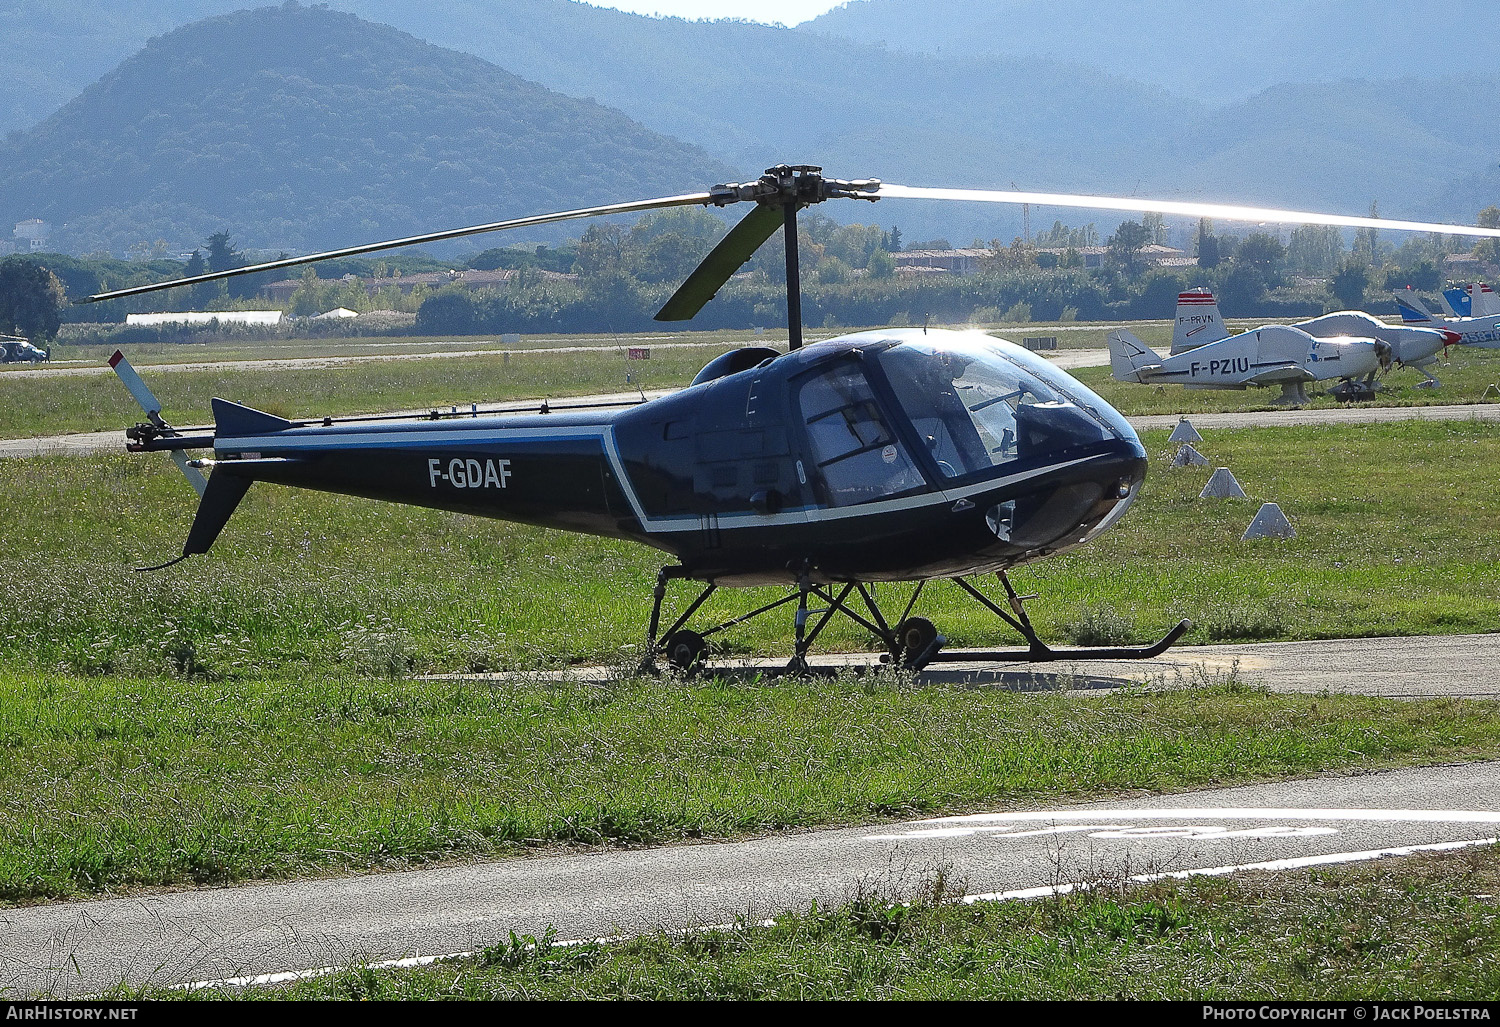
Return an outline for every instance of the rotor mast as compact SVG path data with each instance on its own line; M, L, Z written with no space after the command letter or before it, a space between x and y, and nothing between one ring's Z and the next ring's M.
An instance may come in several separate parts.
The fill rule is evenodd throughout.
M742 201L754 201L761 210L779 211L783 232L785 255L789 349L795 350L803 345L803 335L797 215L802 208L832 198L858 198L873 202L878 199L879 180L844 181L824 178L821 167L809 165L778 165L768 169L757 181L716 186L711 190L712 204L720 206ZM713 275L711 287L696 282L690 287L686 282L680 292L693 294L697 304L679 310L671 300L657 319L679 320L684 312L689 317L747 260L770 233L764 235L751 231L742 239L726 239L720 246L725 248L720 270L728 273ZM774 220L768 227L774 232Z

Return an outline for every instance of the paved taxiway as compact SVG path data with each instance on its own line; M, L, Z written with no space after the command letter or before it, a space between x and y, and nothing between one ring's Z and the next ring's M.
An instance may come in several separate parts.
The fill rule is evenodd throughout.
M1490 843L1500 834L1500 762L1258 785L1069 807L1021 810L655 849L564 854L417 871L218 889L0 911L0 986L17 993L91 994L121 981L173 985L403 957L473 951L515 933L539 935L553 927L562 940L722 924L870 893L898 895L939 867L970 896L1027 897L1066 885L1147 875L1216 872L1272 862L1274 868L1348 861L1423 847L1451 848Z
M1099 693L1129 686L1182 687L1222 680L1232 674L1242 682L1284 692L1359 694L1395 698L1500 698L1500 633L1444 636L1384 637L1175 647L1151 660L1089 661L1060 660L1048 663L936 662L920 673L921 681L934 684L1027 691L1067 689ZM714 673L752 677L783 669L786 659L747 658L713 662ZM815 670L826 673L878 665L876 654L832 654L813 652L808 659ZM607 667L577 667L548 674L559 680L604 681L619 673ZM503 679L511 675L499 673L478 675L450 674L436 677L455 680Z

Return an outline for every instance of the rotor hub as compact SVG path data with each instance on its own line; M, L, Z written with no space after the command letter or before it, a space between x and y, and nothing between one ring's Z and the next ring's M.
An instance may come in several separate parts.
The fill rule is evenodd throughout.
M751 201L770 206L793 203L804 206L834 198L864 199L872 202L879 199L880 179L871 179L850 181L824 178L821 167L809 165L783 165L770 167L762 176L753 182L716 185L710 189L711 203L722 207L734 202Z

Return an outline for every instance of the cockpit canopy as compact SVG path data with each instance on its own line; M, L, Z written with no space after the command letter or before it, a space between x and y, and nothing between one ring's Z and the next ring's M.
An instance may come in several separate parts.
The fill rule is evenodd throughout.
M1096 456L1102 444L1119 440L1140 448L1132 428L1098 396L1044 360L1012 344L976 332L894 329L844 336L766 359L759 350L726 355L705 367L696 386L617 418L616 436L627 473L647 517L782 513L795 518L825 509L920 496L945 492Z
M1135 435L1128 425L1096 395L1022 349L978 333L869 332L840 341L870 340L796 379L796 402L814 463L823 478L831 505L849 505L924 487L923 467L936 470L935 486L990 477L1003 465L1048 457L1071 448ZM926 448L925 460L908 453L909 442ZM904 422L905 431L889 423L892 418Z

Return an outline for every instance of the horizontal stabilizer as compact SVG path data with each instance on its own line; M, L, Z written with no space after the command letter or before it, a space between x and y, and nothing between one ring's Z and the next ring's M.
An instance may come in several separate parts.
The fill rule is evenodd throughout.
M1153 350L1127 329L1117 329L1109 334L1106 341L1111 355L1112 376L1118 381L1144 382L1162 367L1162 360Z
M215 433L218 438L255 436L279 432L300 425L278 416L215 397L211 404L215 422Z
M1432 316L1420 298L1411 289L1392 294L1404 324L1431 324Z

